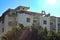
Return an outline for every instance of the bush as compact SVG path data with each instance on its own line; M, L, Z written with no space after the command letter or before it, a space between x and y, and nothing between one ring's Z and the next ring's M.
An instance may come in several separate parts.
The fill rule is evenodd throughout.
M47 28L45 28L44 30L42 29L37 25L33 23L31 27L31 32L29 31L29 35L27 36L27 39L30 39L30 40L60 40L60 32L58 32L57 33L53 31L53 30L49 32L47 31ZM21 36L21 35L24 32L24 30L26 30L26 29L30 29L30 26L27 26L22 29L21 29L19 27L18 28L12 28L12 30L11 31L7 32L7 34L6 33L4 37L2 37L2 40L18 40L19 37ZM26 35L27 35L27 34ZM30 37L29 37L30 36Z

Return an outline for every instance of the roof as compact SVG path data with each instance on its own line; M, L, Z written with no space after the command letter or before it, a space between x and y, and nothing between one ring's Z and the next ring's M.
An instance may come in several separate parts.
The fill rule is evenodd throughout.
M23 13L33 15L43 15L45 14L35 12L25 11L18 11L19 13Z
M25 8L29 9L30 7L23 6L19 6L14 9Z
M11 9L10 8L4 12L0 18L0 21L4 21L5 15L7 15L7 13L9 13L11 11L17 12L17 10ZM23 12L26 14L33 15L43 15L45 14L39 13L28 11L22 11ZM29 7L22 6L18 6L17 8L22 7L28 8L29 10ZM20 12L21 12L21 10L19 11Z
M11 11L9 10L13 10L9 8L9 9L4 12L0 18L0 23L1 21L4 22L5 15Z

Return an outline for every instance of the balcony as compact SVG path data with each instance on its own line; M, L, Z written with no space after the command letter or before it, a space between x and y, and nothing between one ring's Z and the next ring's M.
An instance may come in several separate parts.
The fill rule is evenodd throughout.
M12 13L7 15L10 17L13 17L17 16L17 13Z
M8 22L8 25L11 26L17 26L17 21L12 21Z
M16 21L16 17L10 17L9 16L8 21Z

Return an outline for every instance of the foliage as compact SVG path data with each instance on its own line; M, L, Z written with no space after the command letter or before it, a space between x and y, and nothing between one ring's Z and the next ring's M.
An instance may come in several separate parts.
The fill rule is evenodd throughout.
M31 40L60 40L60 32L57 32L56 34L56 32L52 30L53 31L48 31L46 27L44 28L46 29L42 29L37 25L33 23L31 27L31 31L30 31L28 36L27 37L28 40L30 39ZM23 31L30 28L30 26L27 26L22 29L18 28L13 28L11 31L7 32L8 33L4 35L6 36L2 37L2 40L4 39L5 40L18 40L18 39L22 33L23 32L25 32Z
M15 27L13 28L12 29L12 30L7 32L5 35L5 36L2 37L2 40L17 40L21 33L22 33L21 29Z
M48 32L46 26L44 30L39 28L39 26L33 24L33 27L31 27L35 29L33 30L37 29L38 30L37 33L37 37L36 35L37 40L60 40L60 32L57 32L57 33L53 30L49 32L49 30Z

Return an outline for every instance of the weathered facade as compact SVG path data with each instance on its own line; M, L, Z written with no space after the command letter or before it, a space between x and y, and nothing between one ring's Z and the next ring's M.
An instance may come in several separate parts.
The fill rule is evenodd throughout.
M18 27L20 25L18 24L23 24L25 26L29 25L30 26L33 24L31 23L35 23L40 26L44 29L46 26L49 32L51 30L56 30L57 33L59 29L60 31L60 18L58 17L50 16L50 14L46 14L45 11L43 11L40 13L33 12L27 11L29 8L30 7L18 6L17 8L13 9L9 9L5 12L4 12L0 18L0 34L2 35L9 31L9 29L10 31L12 27Z

